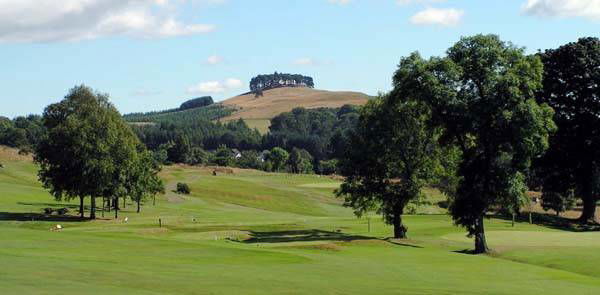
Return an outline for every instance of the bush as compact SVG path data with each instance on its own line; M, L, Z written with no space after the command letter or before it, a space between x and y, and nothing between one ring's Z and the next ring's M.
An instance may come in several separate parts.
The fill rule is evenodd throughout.
M182 194L186 194L186 195L191 193L191 191L188 185L189 184L183 183L177 183L177 193Z

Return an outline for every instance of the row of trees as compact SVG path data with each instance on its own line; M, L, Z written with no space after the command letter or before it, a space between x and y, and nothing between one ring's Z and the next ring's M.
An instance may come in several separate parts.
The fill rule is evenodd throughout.
M90 219L96 219L96 199L101 198L106 201L111 201L117 215L119 199L129 197L137 203L139 213L141 202L147 197L164 191L162 182L158 175L160 167L146 147L140 142L105 94L97 93L84 86L79 86L72 89L63 101L49 106L45 109L42 120L47 133L36 146L35 160L40 166L39 179L57 200L80 198L80 215L84 218L84 198L90 198Z
M275 72L274 74L263 75L259 75L251 79L249 86L252 92L257 92L270 89L282 87L305 87L314 88L314 82L312 77L295 74L288 74Z
M475 253L489 252L485 237L484 219L490 211L501 209L517 213L527 199L528 182L535 178L543 188L543 199L565 201L576 196L582 199L584 207L581 222L594 221L596 204L599 193L600 135L600 41L596 38L589 38L535 55L526 55L524 49L503 41L494 35L479 35L462 39L448 50L446 56L423 59L417 52L402 59L393 79L394 88L390 93L370 102L361 111L358 126L350 135L350 142L341 163L342 171L347 178L337 193L359 215L370 210L378 210L394 228L395 238L406 237L406 228L402 223L403 210L407 203L418 198L423 184L436 183L449 196L450 212L456 224L464 227L475 240Z

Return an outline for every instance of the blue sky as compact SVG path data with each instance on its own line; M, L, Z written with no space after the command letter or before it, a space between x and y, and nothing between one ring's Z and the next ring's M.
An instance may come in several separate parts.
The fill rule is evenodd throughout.
M312 75L318 89L358 91L373 95L390 89L391 77L400 58L414 51L420 51L424 56L440 55L462 36L483 33L498 34L505 40L527 48L529 52L555 47L585 36L598 37L600 30L600 0L284 0L60 0L0 0L0 115L11 117L42 112L46 105L60 100L72 86L82 83L111 95L111 100L123 113L171 108L192 97L211 95L218 101L247 91L249 79L257 74L277 71Z

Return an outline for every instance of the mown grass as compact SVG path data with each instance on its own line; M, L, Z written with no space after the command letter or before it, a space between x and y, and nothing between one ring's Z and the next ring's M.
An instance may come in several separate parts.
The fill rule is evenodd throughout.
M521 223L512 228L510 221L493 219L486 222L489 242L496 252L489 256L475 256L460 253L473 245L461 229L453 226L450 218L444 214L407 216L405 220L409 230L409 241L387 240L392 230L376 216L371 216L369 232L367 218L357 219L331 194L337 183L327 177L285 175L236 170L235 174L212 176L210 170L177 166L168 167L161 173L171 190L176 182L188 182L192 188L192 195L180 196L170 192L158 198L156 207L148 200L140 214L134 213L134 205L129 203L117 221L108 212L102 220L80 222L75 219L67 221L21 220L14 217L40 212L45 206L66 207L76 203L54 201L36 181L36 167L28 159L9 159L1 153L0 160L6 167L0 171L0 289L3 294L314 294L599 294L600 283L600 232L575 233ZM59 222L65 229L55 233L48 230ZM434 191L428 191L433 205L440 196ZM164 227L157 226L159 217Z

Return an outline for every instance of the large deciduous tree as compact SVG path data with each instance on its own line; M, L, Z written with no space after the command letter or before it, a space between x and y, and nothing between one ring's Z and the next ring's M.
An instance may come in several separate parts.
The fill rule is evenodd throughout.
M47 134L37 146L35 160L40 165L39 178L46 188L58 199L80 198L80 215L84 218L84 209L83 204L84 198L89 197L91 202L90 218L94 220L96 207L95 201L97 197L113 197L125 184L126 176L133 167L139 142L131 130L123 120L117 110L108 100L108 95L95 92L85 86L79 86L72 89L63 101L49 106L44 110L43 121L44 125L47 129Z
M458 168L459 181L451 197L450 212L456 224L466 228L470 237L475 236L475 253L485 253L489 251L484 232L484 216L495 205L517 204L526 192L525 173L529 167L532 159L543 153L548 146L548 136L555 128L552 109L548 105L536 103L535 95L541 88L543 70L541 60L536 56L526 56L523 49L502 41L496 35L478 35L463 38L447 51L447 56L424 60L416 53L402 60L394 78L394 83L404 97L426 102L432 109L433 120L443 128L442 143L459 146L463 158Z
M422 188L433 175L438 151L436 139L438 135L435 128L428 127L430 115L425 104L415 101L405 101L396 91L392 93L371 101L362 109L356 130L351 134L347 151L340 161L341 173L347 177L336 194L345 198L345 206L352 207L358 217L375 208L382 215L386 223L393 225L395 238L406 238L407 227L401 222L406 204L419 198Z
M554 119L558 127L558 131L550 138L550 148L546 155L539 161L544 181L543 188L544 198L548 197L559 203L567 202L573 192L583 200L583 210L579 221L586 222L596 222L596 204L600 195L600 38L583 38L576 42L567 44L556 49L551 49L539 54L544 65L544 71L543 88L537 96L539 102L549 104L555 111ZM562 197L562 201L555 199Z

